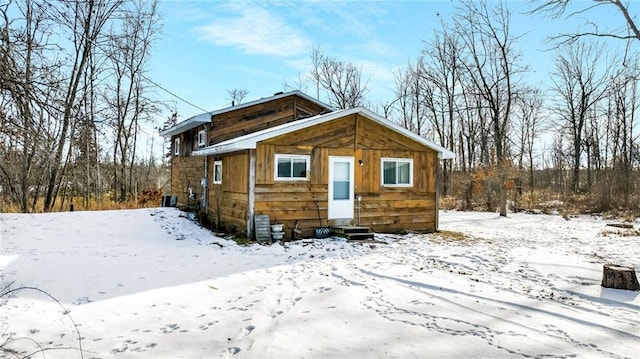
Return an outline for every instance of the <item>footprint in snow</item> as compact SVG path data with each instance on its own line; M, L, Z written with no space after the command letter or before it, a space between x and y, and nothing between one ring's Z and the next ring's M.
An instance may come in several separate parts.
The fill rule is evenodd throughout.
M275 319L277 317L283 314L283 311L279 310L278 311L272 312L271 317Z
M226 354L230 355L234 355L240 352L241 350L240 348L236 347L231 347L226 349Z
M123 353L129 349L128 346L125 345L119 348L115 348L111 350L112 355L113 354L116 354Z
M242 335L244 336L248 336L255 328L255 326L253 325L248 325L242 329Z
M74 298L73 304L78 305L89 303L93 302L92 301L89 297L79 297L75 299Z
M175 324L170 324L166 325L160 329L160 332L163 334L167 334L172 333L178 329L179 329L179 327L178 325L174 323Z

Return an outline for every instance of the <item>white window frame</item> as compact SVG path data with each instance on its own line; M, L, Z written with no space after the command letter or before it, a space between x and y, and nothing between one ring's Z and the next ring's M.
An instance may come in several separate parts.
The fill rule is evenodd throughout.
M220 160L216 161L214 161L213 170L213 184L222 184L222 173L223 175L222 168L222 161ZM216 167L220 167L219 172L216 172ZM219 178L216 178L216 173L219 173Z
M177 136L174 140L174 156L179 156L180 154L180 138L178 137Z
M198 132L198 147L205 147L206 145L206 131L207 130L203 129Z
M311 163L309 155L304 155L282 154L275 154L274 159L274 179L278 181L308 181L310 176L310 163ZM280 159L291 159L289 160L298 159L305 159L306 173L305 177L278 177L278 164Z
M413 187L413 158L381 158L380 168L381 178L381 186L386 187ZM384 181L384 162L396 162L396 183L398 178L397 167L398 169L397 163L409 163L409 183L405 183L387 184Z

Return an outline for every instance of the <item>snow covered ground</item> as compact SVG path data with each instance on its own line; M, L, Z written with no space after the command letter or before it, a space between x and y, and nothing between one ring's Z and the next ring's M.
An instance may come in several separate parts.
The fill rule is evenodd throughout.
M339 239L311 240L265 246L239 246L198 227L176 209L159 208L138 210L39 214L0 214L0 282L39 288L58 298L64 308L36 290L21 291L0 306L0 344L26 354L44 349L45 358L427 358L496 357L581 358L638 358L640 347L640 292L600 288L602 264L611 262L636 267L640 265L640 238L630 231L606 226L607 221L592 216L566 220L559 216L513 214L503 219L492 213L441 212L441 230L465 233L465 238L445 233L425 235L375 235L383 243L350 243ZM75 323L82 339L79 343Z

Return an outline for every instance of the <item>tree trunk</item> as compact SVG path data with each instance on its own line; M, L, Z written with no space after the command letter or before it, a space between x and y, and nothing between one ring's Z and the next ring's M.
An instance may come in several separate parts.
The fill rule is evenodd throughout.
M640 290L640 284L636 276L635 269L630 267L625 267L612 264L605 264L603 267L603 279L601 285L606 288L610 288L631 290L635 291Z

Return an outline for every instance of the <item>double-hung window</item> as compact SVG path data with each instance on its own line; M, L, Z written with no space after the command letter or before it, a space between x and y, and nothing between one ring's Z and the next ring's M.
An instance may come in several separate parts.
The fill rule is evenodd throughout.
M179 156L180 154L180 138L178 137L176 137L174 141L174 156Z
M198 138L197 136L198 142L198 147L205 147L206 145L206 131L203 129L198 132Z
M413 160L405 158L382 158L382 185L389 187L408 187L412 186L413 172Z
M306 155L293 155L275 154L275 180L307 180L309 171L310 160L310 156Z
M222 182L222 161L214 161L213 174L213 183L216 184L221 184Z

